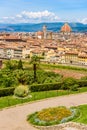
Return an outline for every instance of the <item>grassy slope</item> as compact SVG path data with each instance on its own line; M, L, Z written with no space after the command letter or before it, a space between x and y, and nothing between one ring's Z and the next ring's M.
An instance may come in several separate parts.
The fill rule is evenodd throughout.
M77 106L78 110L79 108L80 114L79 118L73 120L73 121L81 123L87 124L87 105L82 105L78 107Z
M75 66L71 66L64 64L66 65L58 64L41 64L42 67L50 69L48 68L52 69L55 68L62 69L71 70L80 71L87 72L87 67Z

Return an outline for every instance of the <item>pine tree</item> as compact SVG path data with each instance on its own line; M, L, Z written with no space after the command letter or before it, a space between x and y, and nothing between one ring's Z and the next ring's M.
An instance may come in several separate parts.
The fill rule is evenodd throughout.
M21 58L18 63L18 69L23 69L23 64Z

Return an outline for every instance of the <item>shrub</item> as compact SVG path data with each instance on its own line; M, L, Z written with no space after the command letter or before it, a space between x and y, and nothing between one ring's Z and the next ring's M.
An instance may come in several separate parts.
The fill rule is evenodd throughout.
M12 95L14 94L15 87L9 87L11 88L6 88L0 89L0 97Z
M55 83L60 81L62 78L63 77L59 74L53 73L55 72L49 72L48 70L48 72L40 70L38 70L37 73L37 83L41 84L44 83L54 83L55 81Z
M18 63L18 69L23 69L23 64L21 58Z
M2 84L2 86L7 87L11 87L19 84L18 83L18 82L16 78L14 77L8 76L4 76Z
M27 71L19 70L18 69L14 71L14 74L20 84L26 84L26 79L28 75L26 72Z
M72 85L74 86L70 86L70 90L73 91L77 91L79 87L79 85L77 84Z
M68 90L72 89L72 88L76 83L77 85L77 80L73 78L69 77L71 78L68 78L64 79L62 87L62 89L67 90L68 88Z
M87 80L87 76L85 76L80 79L82 80Z
M0 86L7 87L17 86L19 84L30 85L34 83L34 78L33 78L34 76L33 71L28 69L24 70L26 69L23 69L22 68L23 67L19 64L20 67L18 68L21 68L21 69L14 69L8 67L1 70L0 71ZM37 73L37 81L36 79L37 84L49 83L53 83L61 81L62 77L61 75L57 74L56 74L53 72L47 72L42 70L38 70ZM14 63L16 62L12 62L12 64ZM9 62L11 62L10 60Z
M83 87L87 86L87 80L78 80L78 83L79 87Z
M6 69L14 70L17 69L17 61L14 61L10 60L6 62Z
M62 82L57 82L59 83L54 83L40 84L36 84L30 85L30 89L32 92L43 91L56 90L57 90L61 88Z
M29 92L29 90L27 86L25 86L21 85L17 87L14 92L14 95L18 97L24 97L28 96Z
M13 71L12 71L8 69L4 69L0 70L0 86L3 87L1 86L6 87L13 87L18 85L18 81L16 76L14 75Z

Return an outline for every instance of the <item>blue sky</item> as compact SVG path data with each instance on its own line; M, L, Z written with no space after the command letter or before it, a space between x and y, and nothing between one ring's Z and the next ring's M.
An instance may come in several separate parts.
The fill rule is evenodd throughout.
M0 0L0 22L15 23L30 22L52 22L65 21L76 22L80 22L87 23L87 0Z

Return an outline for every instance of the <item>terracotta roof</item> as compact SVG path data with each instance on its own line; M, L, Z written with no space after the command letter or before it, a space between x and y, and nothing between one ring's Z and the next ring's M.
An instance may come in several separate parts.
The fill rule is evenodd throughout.
M64 53L67 54L69 54L74 55L72 54L77 55L78 55L78 52L72 51Z
M79 58L87 58L87 55L78 55Z
M66 23L62 26L61 31L62 32L71 32L72 30L70 26Z
M43 35L43 32L42 31L38 31L37 34L38 35Z

